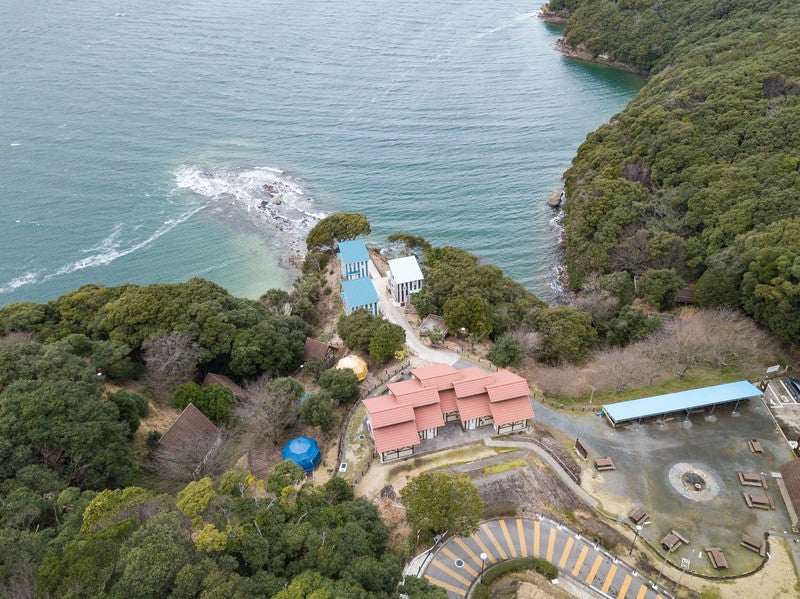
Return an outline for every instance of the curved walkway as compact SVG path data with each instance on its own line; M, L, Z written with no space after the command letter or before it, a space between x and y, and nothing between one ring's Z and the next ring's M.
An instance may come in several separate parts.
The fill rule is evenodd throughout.
M619 599L663 599L671 596L666 590L659 588L651 581L643 577L634 569L575 531L548 518L503 518L481 522L476 533L469 537L452 537L439 547L422 568L421 575L431 583L444 588L452 599L466 598L482 571L481 553L486 555L485 567L514 558L531 557L544 559L557 566L561 575L568 577L593 590L600 597L611 597Z
M400 308L392 303L391 297L387 289L387 278L381 276L372 259L368 263L368 271L374 287L379 297L379 310L387 320L402 327L406 334L406 344L413 354L428 362L453 364L459 360L460 356L456 353L448 350L431 348L423 343L401 312Z

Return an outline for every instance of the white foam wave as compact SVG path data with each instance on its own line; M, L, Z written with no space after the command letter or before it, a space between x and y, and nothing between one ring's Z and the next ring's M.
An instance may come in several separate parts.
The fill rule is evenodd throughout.
M174 172L177 188L191 191L213 204L219 205L226 203L243 208L282 230L302 236L320 219L327 215L314 209L314 201L305 193L302 184L280 169L266 166L244 166L210 167L202 165L183 165Z
M105 265L117 259L132 253L149 245L156 240L190 218L195 214L207 206L202 205L164 222L155 232L145 239L127 247L120 248L119 235L123 225L117 225L112 233L96 246L83 252L96 252L86 257L63 266L54 272L45 276L41 281L46 281L52 278L88 268Z
M38 273L34 272L28 272L23 275L16 277L8 282L0 288L0 294L11 292L20 287L30 284L38 282Z

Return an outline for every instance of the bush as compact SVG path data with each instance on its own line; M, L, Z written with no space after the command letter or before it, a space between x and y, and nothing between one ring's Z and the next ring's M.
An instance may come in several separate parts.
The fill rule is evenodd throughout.
M159 442L162 437L162 435L159 431L155 430L150 430L146 437L146 445L148 449L153 450L157 446Z
M500 337L488 353L486 357L496 365L500 367L512 366L518 366L521 362L524 356L524 351L521 342L513 336L507 334Z
M183 410L189 403L193 403L203 414L216 424L222 424L227 423L231 416L236 402L235 398L229 389L216 385L201 387L192 381L178 387L174 394L175 400L173 406Z

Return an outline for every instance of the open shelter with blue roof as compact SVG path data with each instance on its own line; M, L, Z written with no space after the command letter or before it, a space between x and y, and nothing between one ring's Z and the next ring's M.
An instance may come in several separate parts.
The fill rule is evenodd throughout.
M735 382L677 392L611 404L602 405L603 413L613 427L634 421L640 422L647 419L658 417L664 417L669 414L686 413L687 417L692 411L711 408L712 413L715 406L735 402L734 413L740 401L763 395L762 391L746 380Z

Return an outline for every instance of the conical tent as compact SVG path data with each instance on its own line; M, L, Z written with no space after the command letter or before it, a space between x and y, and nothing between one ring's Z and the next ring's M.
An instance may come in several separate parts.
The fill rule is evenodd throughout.
M284 460L290 460L302 468L304 472L310 472L321 462L321 454L317 442L313 439L306 436L300 436L289 441L282 450L282 456Z
M356 375L359 381L363 381L366 377L368 372L368 368L366 362L357 355L351 354L339 360L336 366L337 369L351 369Z

